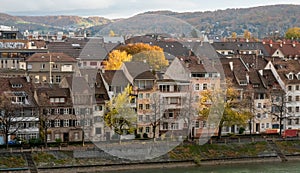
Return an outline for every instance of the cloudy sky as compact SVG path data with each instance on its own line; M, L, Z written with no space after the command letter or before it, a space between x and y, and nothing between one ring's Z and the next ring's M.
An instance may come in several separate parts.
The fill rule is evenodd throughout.
M15 15L68 15L91 16L101 16L113 19L114 18L130 17L142 12L160 10L169 10L177 12L200 11L212 11L220 9L235 8L242 8L266 5L283 4L295 4L300 5L300 0L210 0L212 1L204 0L152 0L148 1L142 0L26 0L22 1L18 0L0 0L0 12Z

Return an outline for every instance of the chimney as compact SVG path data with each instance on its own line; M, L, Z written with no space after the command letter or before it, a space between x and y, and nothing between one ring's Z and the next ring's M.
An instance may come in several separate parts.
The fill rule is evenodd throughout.
M233 71L233 62L231 62L233 61L229 62L230 70Z
M270 47L274 46L272 44L272 40L270 40Z
M263 76L263 70L260 70L258 71L261 76Z
M295 49L296 45L296 42L294 41L293 40L292 45Z

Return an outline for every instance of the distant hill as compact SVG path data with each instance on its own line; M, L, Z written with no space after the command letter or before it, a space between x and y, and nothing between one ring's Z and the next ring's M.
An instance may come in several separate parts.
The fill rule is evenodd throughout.
M13 16L1 13L0 14L0 25L8 25L17 27L20 31L29 30L37 30L46 32L62 30L63 31L73 31L79 28L88 28L92 35L97 34L107 34L109 30L113 30L117 34L142 34L154 32L167 32L170 34L190 36L193 30L211 35L224 36L231 36L231 32L235 32L239 35L243 35L244 30L249 30L253 36L261 38L266 36L283 35L288 28L293 27L300 27L300 5L273 5L271 6L265 6L249 8L231 9L213 11L199 12L190 12L180 13L169 11L155 11L143 13L127 19L112 20L100 17L90 17L86 18L77 16Z
M181 23L187 22L193 26L200 32L211 35L230 36L232 32L236 32L239 35L243 35L244 30L249 30L254 37L262 38L268 36L276 36L280 35L283 36L287 29L291 27L300 27L300 5L273 5L269 6L263 6L250 8L230 9L213 11L199 12L188 12L180 13L169 11L153 11L144 13L125 20L131 25L126 25L123 20L124 25L118 24L113 24L117 27L110 26L111 29L120 34L134 34L155 32L157 28L161 28L161 24L165 26L165 31L172 31L176 33L174 34L181 35L184 31L184 35L190 35L191 33L187 33L187 30L183 30L182 26L176 27L169 25L171 20L176 23L180 22L178 19L182 20ZM151 14L154 18L150 18ZM164 21L167 21L167 26ZM192 32L192 30L188 31Z

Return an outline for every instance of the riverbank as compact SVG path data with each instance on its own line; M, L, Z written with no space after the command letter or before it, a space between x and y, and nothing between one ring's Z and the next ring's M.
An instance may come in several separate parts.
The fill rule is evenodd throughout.
M207 166L252 163L281 162L284 160L279 156L278 151L279 151L284 155L287 161L300 161L300 141L296 141L277 141L271 145L268 141L248 143L224 144L206 144L201 146L193 144L183 144L178 146L166 154L154 159L141 161L135 161L117 158L106 153L100 149L94 148L87 148L79 152L75 149L71 150L63 150L63 149L52 151L35 151L33 150L26 154L31 156L24 157L21 153L6 153L7 158L19 156L21 161L25 159L28 163L29 157L31 157L34 165L24 164L24 166L20 168L6 168L0 164L2 171L21 172L29 172L29 169L34 170L33 168L39 172L49 172L53 173L68 172L89 172L112 171L126 170L145 169L168 168L186 167Z

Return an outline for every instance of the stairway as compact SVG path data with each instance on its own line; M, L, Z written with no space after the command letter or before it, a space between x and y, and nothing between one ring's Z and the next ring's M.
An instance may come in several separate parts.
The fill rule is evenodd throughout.
M272 140L267 140L268 144L271 146L274 151L276 151L277 154L280 158L282 162L284 162L288 161L286 157L278 147L274 141Z
M38 173L38 171L32 157L31 152L25 152L25 157L27 161L29 169L29 171L32 173Z

